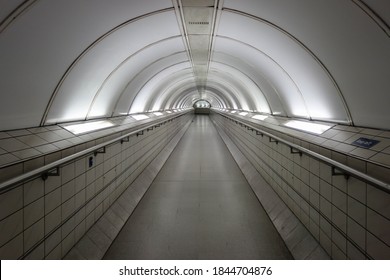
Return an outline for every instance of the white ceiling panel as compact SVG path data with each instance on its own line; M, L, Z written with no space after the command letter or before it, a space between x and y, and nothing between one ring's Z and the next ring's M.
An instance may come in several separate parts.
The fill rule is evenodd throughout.
M114 115L119 115L123 113L128 113L133 102L136 97L142 90L154 77L176 65L182 64L189 61L186 52L182 52L166 57L162 58L145 68L139 71L137 75L128 79L128 82L124 90L122 91L114 110Z
M390 43L389 36L377 21L374 16L357 5L358 2L367 4L389 27L390 7L390 1L365 0L361 1L346 1L332 0L326 1L278 0L268 1L246 0L239 1L224 0L225 8L237 10L259 17L286 31L305 45L314 55L318 57L337 83L345 100L346 105L355 125L390 129L390 116L387 105L390 101L390 95L384 93L390 91L390 85L388 81L388 74L390 70ZM337 101L331 97L332 101L328 101L327 92L322 89L324 83L320 82L315 90L320 97L327 102L323 104L324 112L320 115L326 115L326 111L336 111L334 105ZM309 107L311 112L317 107ZM267 37L268 41L273 37Z
M130 82L142 72L145 68L149 67L166 58L164 64L168 63L169 57L174 56L178 59L181 59L174 62L180 62L184 60L183 55L185 51L181 36L166 39L150 46L135 54L129 57L110 73L109 77L105 79L104 83L100 86L99 90L96 94L89 113L88 118L105 117L110 117L118 100ZM132 91L136 91L136 88L132 87ZM183 54L178 56L174 54ZM130 101L130 97L126 99Z
M48 114L47 123L55 123L59 121L70 121L86 118L91 103L95 95L102 83L110 74L115 69L131 54L136 52L155 42L168 38L179 35L179 30L175 19L172 12L165 12L145 18L123 27L104 39L82 58L72 70L69 74L67 78L62 84Z
M192 71L191 66L189 62L184 62L182 63L176 64L160 72L154 76L149 80L147 82L137 94L132 103L130 108L129 113L136 113L151 110L157 110L161 109L160 105L155 105L155 99L160 97L163 92L165 87L175 83L176 79L180 79L181 76L184 80L192 77Z
M341 121L348 121L347 115L338 91L333 82L318 62L313 57L310 53L290 37L266 23L244 16L229 12L225 12L222 17L219 28L219 35L244 42L260 50L275 61L291 78L295 83L301 93L307 112L307 116L315 119ZM298 106L297 101L300 99L288 100L293 110ZM245 32L239 27L245 25ZM302 116L301 112L299 115L295 114L293 116Z
M158 10L172 7L172 2L168 0L159 0L149 1L147 6L144 1L132 0L122 0L104 1L86 0L82 1L74 0L58 0L54 1L39 1L26 11L18 16L0 35L0 83L2 98L0 105L0 130L39 126L50 99L57 85L68 68L77 57L91 44L101 36L115 27L130 19ZM10 1L0 3L6 5L7 11L11 10ZM12 1L12 5L16 5L18 1ZM6 15L5 8L0 10Z

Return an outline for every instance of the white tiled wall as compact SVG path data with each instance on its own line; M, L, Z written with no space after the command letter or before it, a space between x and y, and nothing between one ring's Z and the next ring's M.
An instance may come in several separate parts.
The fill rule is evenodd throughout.
M164 147L188 121L191 116L185 115L150 131L145 131L143 135L130 137L130 142L116 143L108 146L104 154L90 155L60 167L60 176L53 176L44 181L40 178L36 178L0 195L0 259L16 259L20 258L35 259L61 259L98 219ZM73 147L68 147L68 151L62 151L58 153L44 158L45 164L61 157L62 153L71 154L80 150ZM36 139L29 136L21 139L26 142L39 144ZM22 131L14 131L13 134L23 137L31 131L24 130ZM42 137L47 139L53 137L46 131ZM93 143L106 141L109 137L104 138ZM89 161L92 156L93 166L89 167ZM36 164L41 164L42 160L36 159ZM32 166L25 166L31 170ZM84 148L90 147L87 143Z
M292 154L289 147L281 143L270 142L269 137L263 137L217 114L211 114L215 121L231 138L237 146L307 228L333 259L390 259L390 195L353 177L333 176L331 167L317 160L306 155ZM367 150L355 150L359 154L359 158L340 153L336 150L322 148L313 143L279 133L278 136L316 151L364 172L368 172L372 175L378 174L380 179L384 180L390 176L390 169L361 159L367 155ZM331 136L342 140L351 136L348 132L337 134ZM365 133L373 133L366 129Z

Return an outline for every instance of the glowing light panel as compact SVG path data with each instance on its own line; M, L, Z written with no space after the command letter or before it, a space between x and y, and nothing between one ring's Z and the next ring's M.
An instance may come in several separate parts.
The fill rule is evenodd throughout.
M98 130L103 129L114 126L114 124L109 121L97 121L93 122L85 123L80 124L68 125L62 127L67 130L76 135L80 134L94 131Z
M268 116L262 115L255 115L251 117L254 119L263 121L268 118Z
M137 114L139 115L132 115L131 117L135 119L136 120L142 120L150 118L149 117L145 115L141 114Z
M164 114L160 112L154 112L153 114L156 116L161 116Z
M239 115L244 116L248 115L248 112L243 112L239 113Z
M296 129L316 134L321 134L323 133L332 127L332 126L314 123L304 122L305 121L300 121L292 120L294 121L289 121L283 125L285 126Z

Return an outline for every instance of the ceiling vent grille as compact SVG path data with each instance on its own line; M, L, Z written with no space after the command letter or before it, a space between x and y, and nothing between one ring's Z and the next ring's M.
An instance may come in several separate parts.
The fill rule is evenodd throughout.
M201 21L190 21L189 24L192 25L208 25L211 23L204 21L205 22Z

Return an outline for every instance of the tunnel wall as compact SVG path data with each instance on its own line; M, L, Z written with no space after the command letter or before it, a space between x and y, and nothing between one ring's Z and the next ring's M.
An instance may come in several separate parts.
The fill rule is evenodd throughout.
M50 177L45 181L39 178L26 182L7 192L0 195L0 230L2 234L0 238L0 259L61 259L87 231L107 210L169 142L185 125L192 118L194 114L186 114L149 131L145 130L143 135L131 136L128 142L120 142L107 146L104 153L99 153L93 156L93 166L89 168L90 155L79 159L60 167L59 176Z
M252 131L216 113L212 113L211 116L231 139L278 195L295 214L330 256L334 259L390 259L390 208L390 195L372 186L352 177L348 179L343 176L332 176L332 168L318 160L305 155L294 154L290 152L290 147L282 143L271 142L269 137L257 135ZM362 171L366 172L368 162L327 149L278 132L277 136L287 139L295 144L304 145L333 159L348 162L350 166ZM379 166L382 179L389 176L390 170Z

